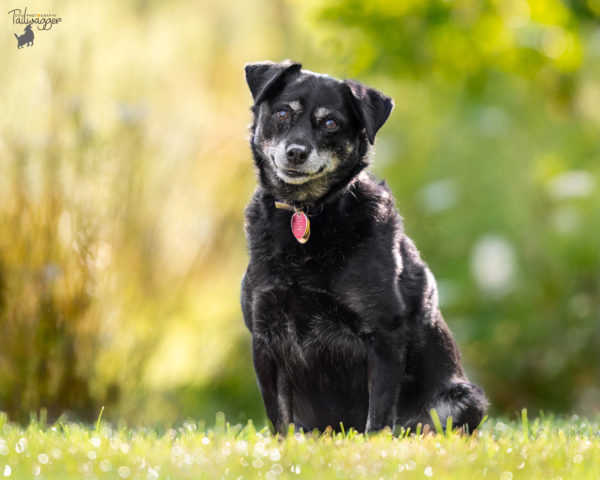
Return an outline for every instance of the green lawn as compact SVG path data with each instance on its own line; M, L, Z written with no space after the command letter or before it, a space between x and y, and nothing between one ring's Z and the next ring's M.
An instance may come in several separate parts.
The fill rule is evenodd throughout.
M525 415L518 422L491 418L471 437L455 434L393 437L388 431L368 437L357 433L313 435L292 432L284 440L272 435L264 428L258 432L253 425L229 425L222 416L217 416L215 426L208 428L201 423L186 423L175 429L165 429L115 427L103 422L93 426L62 422L47 427L44 420L35 420L26 428L7 422L5 414L0 414L0 478L29 479L120 479L184 479L313 478L321 480L337 478L450 478L535 479L600 479L600 419L540 417L528 422Z

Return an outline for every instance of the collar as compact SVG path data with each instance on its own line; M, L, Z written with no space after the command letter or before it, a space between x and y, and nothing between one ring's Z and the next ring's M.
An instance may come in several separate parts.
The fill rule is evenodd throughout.
M274 201L275 208L282 209L297 213L300 212L305 213L307 216L312 217L316 216L322 213L324 207L324 203L320 203L318 206L310 207L295 206L282 202Z

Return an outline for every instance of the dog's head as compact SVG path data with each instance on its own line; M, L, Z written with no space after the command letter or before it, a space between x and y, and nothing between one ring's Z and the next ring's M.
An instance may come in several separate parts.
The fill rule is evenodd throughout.
M368 143L373 144L377 132L387 119L393 107L393 101L378 91L354 81L341 81L328 76L302 70L300 64L287 61L282 63L264 62L247 64L245 68L247 82L254 100L251 144L262 184L279 199L297 203L313 204L334 189L344 186L367 165Z

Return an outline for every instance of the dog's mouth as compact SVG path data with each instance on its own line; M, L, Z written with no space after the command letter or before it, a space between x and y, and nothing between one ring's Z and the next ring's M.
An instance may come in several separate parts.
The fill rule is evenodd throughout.
M292 168L278 168L275 166L277 175L280 179L287 183L295 184L299 184L306 183L322 176L325 172L326 166L324 165L314 172L307 172L300 170Z
M312 174L304 172L300 170L289 168L285 168L287 169L283 169L279 170L281 171L286 175L292 177L307 177L311 175L313 175Z
M278 177L286 183L299 184L305 183L323 175L327 165L322 165L315 171L307 171L288 166L282 167L278 166L273 155L269 155L273 168Z

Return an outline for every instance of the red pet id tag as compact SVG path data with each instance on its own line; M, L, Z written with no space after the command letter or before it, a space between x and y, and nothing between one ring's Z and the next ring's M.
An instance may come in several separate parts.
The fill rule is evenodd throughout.
M307 242L309 238L310 234L310 222L308 217L305 213L301 212L296 212L291 218L291 229L294 236L299 243L303 244Z

